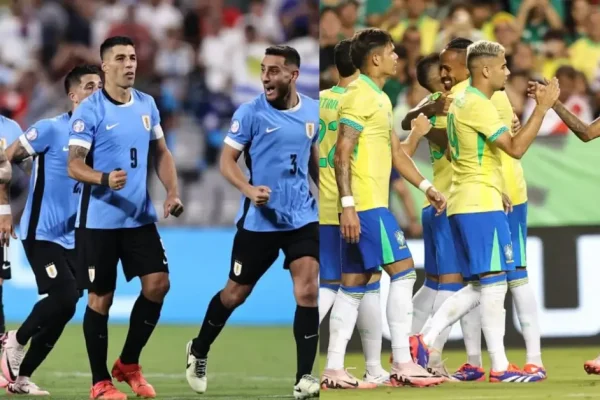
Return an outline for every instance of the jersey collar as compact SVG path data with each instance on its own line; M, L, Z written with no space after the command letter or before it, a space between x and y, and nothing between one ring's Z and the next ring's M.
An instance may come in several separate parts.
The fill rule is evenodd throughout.
M131 105L132 103L133 105L134 97L132 92L131 97L131 98L129 102L125 103L120 102L112 98L105 89L106 88L102 88L102 93L108 101L120 107L126 107Z
M363 80L366 83L379 94L383 93L382 91L375 83L371 78L366 75L362 74L360 74L359 79Z

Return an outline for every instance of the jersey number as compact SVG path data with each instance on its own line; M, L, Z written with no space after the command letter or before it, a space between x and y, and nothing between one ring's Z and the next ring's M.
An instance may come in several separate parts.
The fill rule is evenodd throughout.
M297 154L290 154L290 162L291 164L290 173L294 175L296 174L298 170L297 165Z
M451 147L450 152L452 160L458 160L459 156L459 146L454 119L454 114L448 114L447 119L447 129L448 141Z
M320 118L319 123L319 139L318 137L319 144L322 142L328 132L336 132L338 129L338 121L332 121L326 125L324 120ZM335 143L329 152L326 157L320 157L319 162L319 167L321 168L334 167L334 157L336 146Z
M130 165L132 168L136 168L138 164L138 161L137 150L135 147L130 149L130 155L131 163Z

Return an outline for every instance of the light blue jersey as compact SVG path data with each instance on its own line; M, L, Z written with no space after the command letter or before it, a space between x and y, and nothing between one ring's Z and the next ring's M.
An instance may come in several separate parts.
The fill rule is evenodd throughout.
M102 185L84 185L78 210L76 226L82 228L107 229L133 228L157 222L157 215L147 191L147 176L149 147L150 141L159 139L163 137L159 114L154 100L151 96L136 90L131 90L131 100L125 104L112 100L104 90L96 92L83 101L71 117L69 145L85 147L89 150L86 163L98 171L109 173L114 170L121 169L127 172L127 182L123 189L116 191Z
M74 237L75 221L81 185L69 177L67 169L68 157L69 127L70 113L65 113L53 118L39 121L27 130L19 139L22 145L30 155L35 157L31 175L27 202L21 220L20 226L22 239L51 241L67 249L74 249Z
M23 132L21 128L16 121L10 119L0 115L0 144L4 150L8 148L14 141L16 141Z
M299 95L299 104L290 110L278 110L271 106L266 99L266 95L262 94L252 101L241 105L235 113L225 143L240 151L244 151L245 158L249 173L250 183L255 186L267 186L272 190L268 203L262 207L255 207L248 198L242 197L241 207L236 220L238 227L251 231L285 231L297 229L318 220L317 202L309 191L309 167L311 148L318 140L316 130L318 126L319 114L318 102L304 95Z

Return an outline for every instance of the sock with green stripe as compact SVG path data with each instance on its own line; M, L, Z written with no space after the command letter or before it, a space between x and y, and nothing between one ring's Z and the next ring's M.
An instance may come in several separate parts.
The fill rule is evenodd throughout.
M413 267L411 269L398 273L390 277L391 282L390 285L386 312L391 336L391 344L394 362L399 364L411 362L412 358L410 352L409 338L411 331L413 311L412 294L413 296L413 288L416 278L416 273Z
M330 326L328 351L326 368L329 369L339 370L344 368L344 358L346 351L347 345L353 333L357 320L359 307L362 299L366 291L366 286L348 287L342 285L338 291L336 297L330 316Z

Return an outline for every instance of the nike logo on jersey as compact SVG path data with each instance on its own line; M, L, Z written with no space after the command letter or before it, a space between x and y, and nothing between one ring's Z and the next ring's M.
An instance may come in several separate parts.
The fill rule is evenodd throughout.
M279 129L280 129L280 127L276 127L274 128L268 128L266 129L266 133L270 133L275 131Z
M107 125L106 128L106 130L111 130L120 124L118 123L111 125Z

